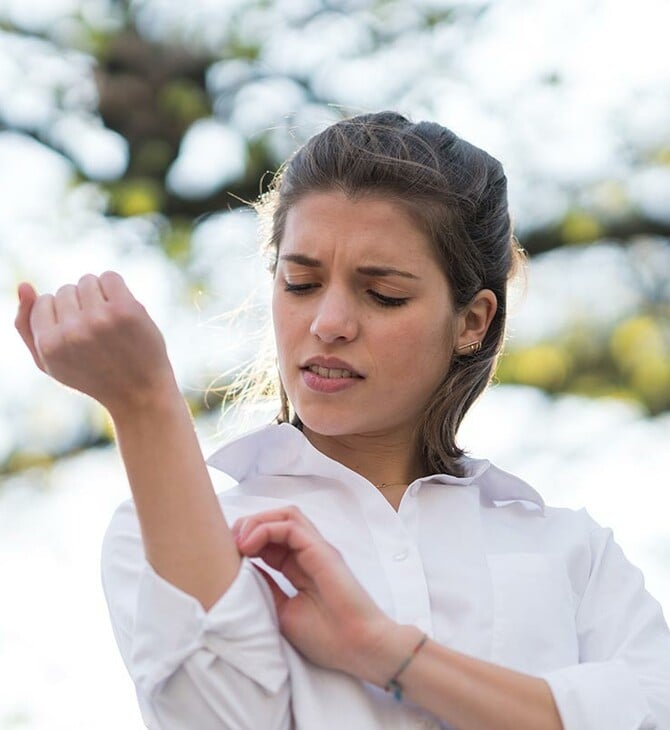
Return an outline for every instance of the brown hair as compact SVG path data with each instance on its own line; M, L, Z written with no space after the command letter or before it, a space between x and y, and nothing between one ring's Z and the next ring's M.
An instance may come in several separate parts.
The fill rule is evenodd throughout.
M460 312L482 288L494 291L498 307L478 353L454 357L447 373L431 399L415 432L426 473L444 472L462 475L463 469L458 460L465 453L456 444L456 432L468 409L489 383L504 340L506 315L507 283L521 257L508 212L506 176L500 163L487 153L465 141L445 127L429 122L413 123L395 112L378 112L339 121L313 137L292 155L275 177L269 190L255 206L267 224L266 245L271 257L270 268L273 274L289 208L305 195L316 191L339 190L351 197L370 196L391 198L404 205L432 244L451 287L454 309ZM280 381L281 411L276 421L302 426L297 414L291 414L291 405Z

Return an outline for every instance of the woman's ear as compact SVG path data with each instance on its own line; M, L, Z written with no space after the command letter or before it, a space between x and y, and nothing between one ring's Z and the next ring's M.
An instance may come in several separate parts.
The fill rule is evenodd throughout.
M456 354L467 354L467 348L470 347L472 352L476 352L481 345L497 309L497 299L494 293L489 289L482 289L475 295L471 301L458 316L457 334L455 342L455 348ZM480 343L475 348L474 343Z

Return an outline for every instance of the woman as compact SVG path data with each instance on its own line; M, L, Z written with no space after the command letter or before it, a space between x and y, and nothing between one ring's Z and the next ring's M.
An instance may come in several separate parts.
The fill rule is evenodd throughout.
M293 156L259 207L271 217L273 313L283 405L279 422L249 434L215 452L208 463L238 479L238 486L216 496L158 330L117 274L87 275L51 296L22 283L17 326L40 369L101 402L111 414L134 497L115 513L103 548L103 580L117 642L134 681L147 727L159 729L390 728L657 730L670 727L670 634L659 605L644 589L642 577L605 530L585 512L547 507L535 489L487 462L467 458L456 444L457 426L490 379L504 336L507 282L518 256L507 207L505 177L499 162L435 123L415 124L386 111L339 122L313 138Z

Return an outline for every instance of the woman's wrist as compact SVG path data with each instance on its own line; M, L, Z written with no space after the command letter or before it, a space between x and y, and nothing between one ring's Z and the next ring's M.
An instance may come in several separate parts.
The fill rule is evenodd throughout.
M416 626L400 624L389 619L374 629L359 655L361 663L356 673L360 678L386 690L390 681L395 678L404 663L403 672L411 662L406 663L426 634ZM397 680L403 679L401 671Z
M157 379L152 387L144 391L137 390L123 398L112 402L103 404L108 411L112 420L117 428L122 426L127 422L135 423L140 416L157 416L162 413L178 411L185 407L184 399L174 376L171 372Z

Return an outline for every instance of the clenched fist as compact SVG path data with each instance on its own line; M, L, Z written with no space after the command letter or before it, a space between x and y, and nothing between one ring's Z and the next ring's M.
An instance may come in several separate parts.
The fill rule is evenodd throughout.
M112 413L134 407L141 407L166 388L173 390L177 388L162 334L141 303L136 300L118 272L106 271L98 277L91 274L82 275L77 285L64 285L54 294L38 295L30 284L21 283L18 290L19 305L15 326L29 349L38 368L60 382L96 399Z

